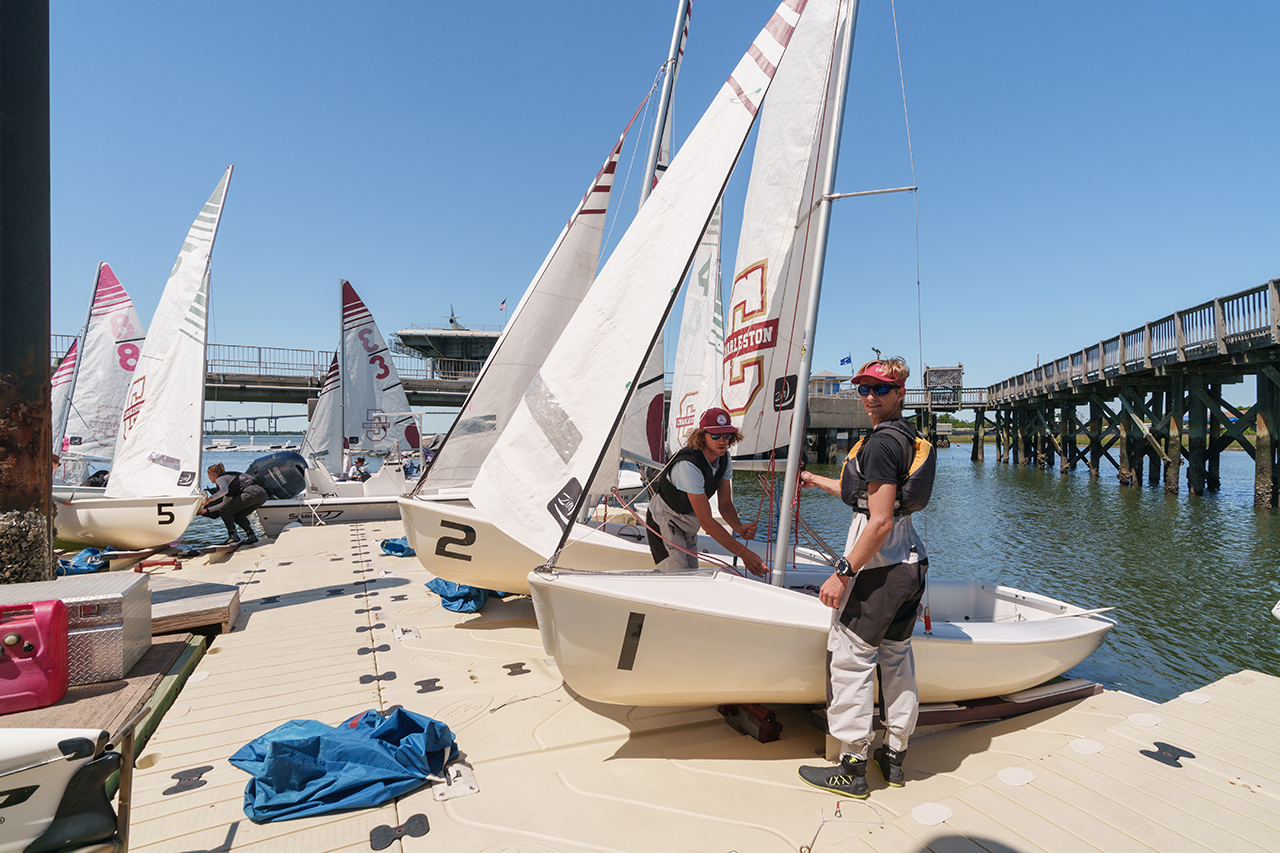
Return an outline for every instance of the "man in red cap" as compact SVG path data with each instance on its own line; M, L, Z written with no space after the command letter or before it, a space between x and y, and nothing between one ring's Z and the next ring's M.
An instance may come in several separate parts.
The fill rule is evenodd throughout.
M652 484L653 495L646 514L650 549L659 570L697 569L698 530L705 530L713 539L742 560L747 570L761 577L766 571L762 559L744 544L734 539L735 533L747 541L755 537L757 523L742 524L732 499L732 467L729 449L743 438L722 408L711 408L702 415L698 427L690 434L685 447L675 454ZM720 515L729 525L729 530L712 515L709 500L717 495Z
M915 429L901 417L909 368L901 358L868 361L852 379L873 425L873 432L850 453L838 480L801 472L800 487L816 487L840 497L855 509L849 536L835 572L820 588L819 599L834 610L828 641L828 732L843 742L840 763L833 767L800 767L799 774L807 784L845 796L865 799L870 793L865 773L872 736L877 663L887 720L884 743L873 756L887 783L895 788L904 784L902 765L918 715L918 692L910 643L929 565L923 543L915 533L910 514L927 503L933 480L932 451L919 461Z

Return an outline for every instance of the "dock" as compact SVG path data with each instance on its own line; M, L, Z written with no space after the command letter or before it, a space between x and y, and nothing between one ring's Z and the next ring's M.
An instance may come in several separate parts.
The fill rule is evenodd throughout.
M270 546L239 551L223 564L184 570L184 578L240 587L243 599L232 631L215 639L141 755L135 780L131 848L138 851L366 851L376 827L398 834L391 851L752 851L990 851L1265 851L1280 848L1280 727L1274 720L1280 677L1241 672L1159 704L1114 690L1000 722L936 727L916 733L908 751L906 787L889 790L872 767L869 801L842 800L801 783L796 768L824 761L825 735L809 723L809 708L777 706L782 738L766 745L732 730L714 708L635 708L588 703L567 690L543 648L528 597L493 601L478 615L447 612L423 584L431 578L415 559L381 555L378 540L403 535L398 522L289 529ZM335 726L371 708L387 711L397 705L448 723L476 780L477 793L436 783L377 808L256 826L242 812L246 774L226 761L240 746L291 719L316 719Z

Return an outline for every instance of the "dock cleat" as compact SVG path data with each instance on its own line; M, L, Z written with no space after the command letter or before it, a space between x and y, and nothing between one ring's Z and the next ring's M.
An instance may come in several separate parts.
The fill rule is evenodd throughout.
M902 766L906 752L900 752L883 745L876 749L873 756L885 780L890 787L901 787L906 783Z
M869 795L869 787L865 777L867 763L865 759L854 759L846 755L841 757L840 763L833 767L802 766L798 770L800 778L811 786L840 795L865 800Z

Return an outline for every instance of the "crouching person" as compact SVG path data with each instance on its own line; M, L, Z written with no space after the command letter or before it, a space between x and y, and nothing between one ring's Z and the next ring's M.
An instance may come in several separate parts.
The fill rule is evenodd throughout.
M251 544L256 542L257 538L249 519L250 514L265 503L269 497L265 489L252 475L238 472L227 472L220 462L207 468L207 474L214 487L214 491L206 500L201 514L222 518L228 532L227 544L237 544L242 541L237 532L237 526L245 532L244 542Z

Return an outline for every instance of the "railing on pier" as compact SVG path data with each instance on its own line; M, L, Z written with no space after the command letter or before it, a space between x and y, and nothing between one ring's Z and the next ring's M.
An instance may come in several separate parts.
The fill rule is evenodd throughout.
M1174 363L1182 363L1260 348L1280 345L1280 278L1262 285L1182 310L1035 368L989 387L988 399L994 404L1064 390Z
M207 348L207 371L214 374L306 378L322 384L335 352L267 347L209 344ZM484 362L475 360L437 358L431 359L410 356L392 355L392 361L401 379L418 380L442 379L451 380L474 380ZM55 366L76 339L74 335L51 335L52 362Z

